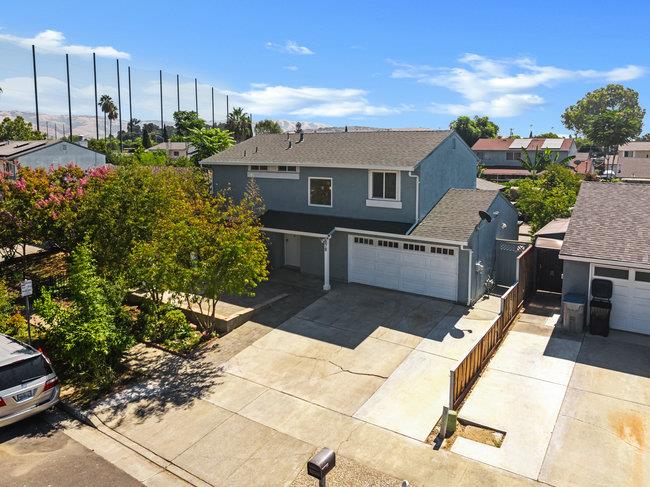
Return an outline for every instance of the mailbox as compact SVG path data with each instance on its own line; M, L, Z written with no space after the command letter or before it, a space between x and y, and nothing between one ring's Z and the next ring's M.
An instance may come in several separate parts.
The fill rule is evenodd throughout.
M323 480L329 471L330 472L335 466L335 452L328 448L323 448L307 462L307 474L320 480Z

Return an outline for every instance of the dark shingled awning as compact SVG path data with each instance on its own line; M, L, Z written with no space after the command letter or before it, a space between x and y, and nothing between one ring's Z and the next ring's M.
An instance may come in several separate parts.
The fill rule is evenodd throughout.
M479 210L487 211L492 203L499 196L499 191L491 190L463 189L451 188L420 222L411 233L412 236L436 239L453 240L467 243L480 219Z
M410 223L359 219L330 216L269 210L260 217L263 227L273 229L326 235L337 227L401 235L405 235L411 225Z

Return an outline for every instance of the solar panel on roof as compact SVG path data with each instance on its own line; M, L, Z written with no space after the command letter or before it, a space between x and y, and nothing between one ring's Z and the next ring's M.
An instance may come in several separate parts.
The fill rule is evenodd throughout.
M563 143L563 139L545 139L542 145L541 146L542 149L560 149Z
M512 149L516 149L527 148L530 143L531 143L532 139L516 139L510 144L509 148Z

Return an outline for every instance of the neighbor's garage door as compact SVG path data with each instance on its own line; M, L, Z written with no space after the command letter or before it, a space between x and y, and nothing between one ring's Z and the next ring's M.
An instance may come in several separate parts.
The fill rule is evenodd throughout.
M402 291L426 295L449 300L457 301L458 277L458 248L360 236L349 236L348 277L349 281Z
M610 318L610 327L614 329L645 334L650 334L650 271L596 266L594 270L594 278L610 279L613 283L612 310Z

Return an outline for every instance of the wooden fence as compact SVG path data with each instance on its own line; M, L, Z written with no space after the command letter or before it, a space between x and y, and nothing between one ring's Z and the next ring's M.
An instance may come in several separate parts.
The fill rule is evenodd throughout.
M450 372L449 408L454 410L458 407L505 336L510 326L515 319L524 301L533 292L534 278L534 260L533 247L529 246L517 259L517 271L518 279L516 283L509 288L501 298L501 311L499 315L476 343Z

